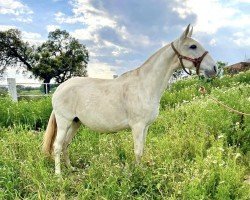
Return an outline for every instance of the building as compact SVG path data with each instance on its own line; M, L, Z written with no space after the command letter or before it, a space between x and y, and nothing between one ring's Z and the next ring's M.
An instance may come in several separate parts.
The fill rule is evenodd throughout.
M242 71L245 71L250 70L250 61L245 61L247 62L241 62L231 65L225 67L224 70L227 74L236 74Z

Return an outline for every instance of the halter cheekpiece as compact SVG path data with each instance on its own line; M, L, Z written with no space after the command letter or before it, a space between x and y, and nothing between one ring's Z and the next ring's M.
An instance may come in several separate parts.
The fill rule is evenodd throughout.
M200 65L205 56L208 54L208 51L205 51L202 56L201 56L197 58L192 58L185 56L181 55L174 46L174 45L172 41L171 46L172 48L178 57L178 58L180 62L181 66L186 73L190 75L191 75L191 72L188 72L185 68L184 64L183 63L183 59L191 61L194 65L195 69L196 67L196 71L197 75L199 75L200 67Z

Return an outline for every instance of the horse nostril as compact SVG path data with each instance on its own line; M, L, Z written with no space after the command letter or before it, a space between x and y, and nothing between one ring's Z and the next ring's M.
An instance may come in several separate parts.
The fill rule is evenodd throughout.
M215 72L217 73L217 69L215 65L214 67L213 67Z

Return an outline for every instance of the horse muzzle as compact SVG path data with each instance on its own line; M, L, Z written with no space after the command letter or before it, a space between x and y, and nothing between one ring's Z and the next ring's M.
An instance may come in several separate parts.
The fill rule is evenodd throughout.
M218 68L215 66L213 66L213 68L209 70L205 69L204 72L205 76L211 78L217 76L218 72Z

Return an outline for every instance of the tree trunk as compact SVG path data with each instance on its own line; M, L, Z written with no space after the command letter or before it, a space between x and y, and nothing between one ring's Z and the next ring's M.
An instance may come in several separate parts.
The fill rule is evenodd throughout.
M49 84L51 79L44 79L43 84L44 82L44 92L45 94L49 94L50 90L50 84Z

